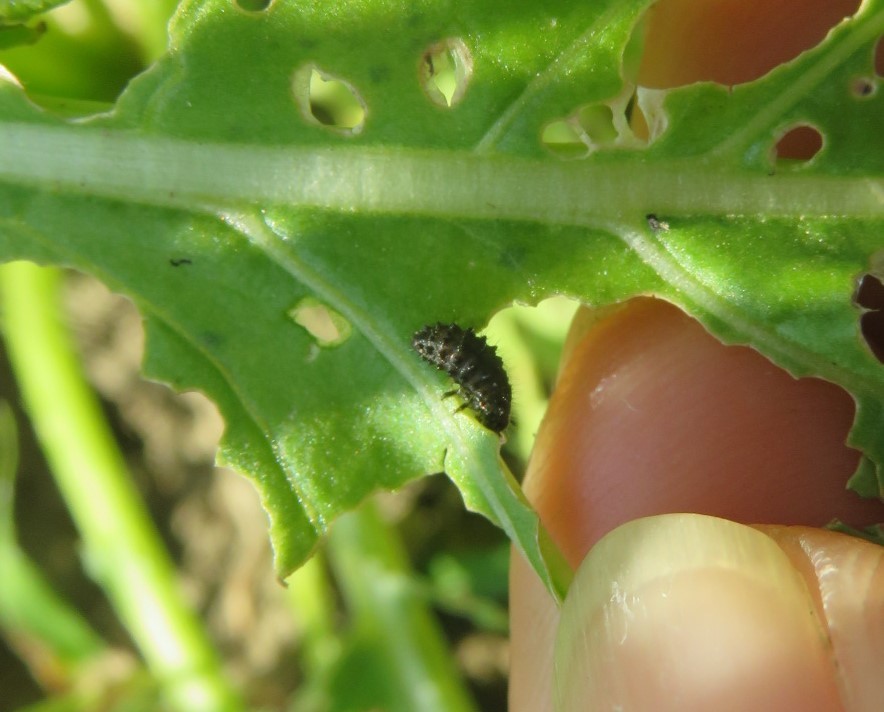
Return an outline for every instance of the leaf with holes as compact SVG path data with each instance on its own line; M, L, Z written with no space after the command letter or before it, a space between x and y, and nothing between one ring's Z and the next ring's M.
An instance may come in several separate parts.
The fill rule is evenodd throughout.
M416 329L438 322L478 328L501 306L564 294L598 306L649 293L677 302L725 341L750 344L795 374L820 376L848 388L859 405L850 441L865 454L853 484L869 495L884 492L884 369L862 337L853 291L860 274L883 275L884 134L878 129L884 99L874 67L875 47L884 27L884 0L870 0L814 47L756 81L730 88L706 82L669 91L635 87L635 69L642 56L640 22L651 0L513 2L502 18L498 2L262 2L191 0L178 8L167 55L132 82L111 113L67 122L35 109L10 79L0 90L0 257L76 266L132 297L144 313L148 335L146 372L181 389L201 389L218 403L227 421L221 459L256 480L270 517L278 568L283 576L302 561L331 520L375 490L395 488L416 476L444 468L460 488L468 505L503 526L550 588L563 587L538 521L499 460L497 436L441 398L452 383L421 360L409 343ZM777 158L797 131L821 138L818 154L803 163ZM640 115L650 138L633 129Z

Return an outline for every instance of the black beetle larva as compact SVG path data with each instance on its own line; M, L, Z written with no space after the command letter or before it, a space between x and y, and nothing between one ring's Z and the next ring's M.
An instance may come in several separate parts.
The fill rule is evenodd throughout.
M509 424L512 394L510 384L501 359L493 346L471 329L465 329L457 325L437 323L423 328L416 332L412 339L412 345L422 358L450 376L458 386L457 392L464 401L462 408L470 407L481 424L497 433L502 433Z

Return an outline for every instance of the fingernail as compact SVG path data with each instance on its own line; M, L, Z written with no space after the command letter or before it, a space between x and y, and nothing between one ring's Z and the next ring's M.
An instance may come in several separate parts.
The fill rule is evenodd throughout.
M636 520L616 529L600 540L581 564L565 602L557 634L555 660L557 710L564 712L590 709L627 711L766 710L809 712L840 709L826 633L816 614L804 581L772 539L754 529L725 520L696 514L671 514Z

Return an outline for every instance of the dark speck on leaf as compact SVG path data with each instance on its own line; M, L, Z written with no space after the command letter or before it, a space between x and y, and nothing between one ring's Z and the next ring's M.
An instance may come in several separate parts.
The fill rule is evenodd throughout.
M221 334L212 331L208 331L202 333L202 340L206 347L211 348L218 348L224 343L225 339Z
M184 265L192 265L193 263L191 259L187 258L169 258L169 264L174 267L178 267Z
M654 214L652 213L645 216L649 227L654 232L669 231L669 223L661 220Z

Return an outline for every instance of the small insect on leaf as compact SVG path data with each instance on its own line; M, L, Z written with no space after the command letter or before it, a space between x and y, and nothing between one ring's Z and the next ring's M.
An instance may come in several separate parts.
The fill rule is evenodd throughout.
M458 386L457 393L465 403L458 410L469 407L483 426L500 434L509 426L512 394L511 387L501 359L493 346L471 329L465 329L454 324L437 323L423 328L415 333L412 340L413 347L423 359L449 375Z

